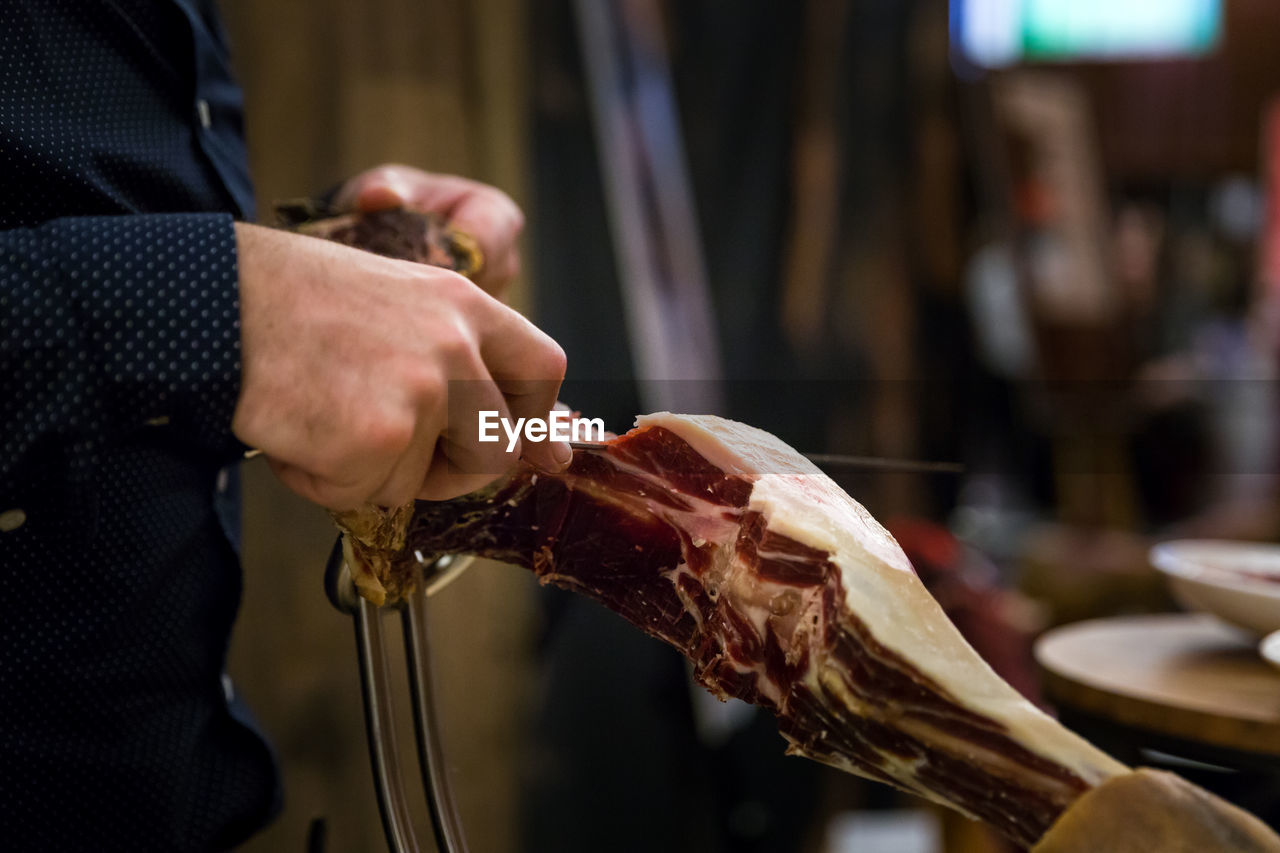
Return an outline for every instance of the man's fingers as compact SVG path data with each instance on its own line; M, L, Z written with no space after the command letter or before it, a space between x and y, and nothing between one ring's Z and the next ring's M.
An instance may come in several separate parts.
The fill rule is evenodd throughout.
M417 497L424 500L446 500L478 490L494 480L497 475L486 473L462 473L454 467L442 448L438 446L431 465L423 482Z
M503 392L514 423L522 419L527 422L533 419L550 422L550 413L555 404L560 384L559 380L517 380L504 382L500 380L496 383ZM565 441L551 441L548 435L541 441L527 441L523 443L522 458L546 471L558 472L567 465L571 457L571 450Z
M404 206L418 210L433 212L443 217L450 226L473 237L485 261L474 282L491 294L499 297L519 272L520 261L517 243L524 226L524 216L520 209L508 195L494 187L458 176L434 174L398 164L389 164L366 171L349 181L333 199L336 209L370 212Z
M450 381L448 398L449 423L436 445L434 455L417 491L417 497L427 500L444 500L475 491L496 479L512 467L520 457L521 443L517 437L513 442L500 425L509 422L510 412L499 389L481 367L482 378ZM487 433L497 440L481 441L480 412L493 413L491 421L498 426Z
M484 184L458 176L432 173L400 164L386 164L366 171L348 181L334 197L334 206L340 210L363 209L381 209L390 202L440 214L450 220L461 202L477 191L496 191Z
M419 494L427 471L433 461L440 439L440 434L444 427L444 420L441 411L427 411L423 413L413 440L407 449L396 461L386 479L369 500L374 503L388 507L399 506L410 501Z
M507 253L512 250L524 227L524 217L518 206L504 193L494 188L481 186L459 199L445 214L451 225L473 236L487 253L497 258L504 258Z
M520 271L518 241L524 226L524 217L518 206L504 193L494 188L481 186L458 200L447 215L450 226L473 237L479 246L485 262L476 278L476 283L488 292L499 296Z
M566 357L562 348L548 335L519 313L490 297L477 294L478 298L487 302L482 308L491 314L481 326L480 352L488 371L501 386L504 396L522 396L530 394L545 394L549 386L552 392L543 416L555 402L555 395L566 371Z
M498 303L494 303L495 317L486 326L486 333L481 341L481 354L513 417L547 419L556 402L566 368L566 358L562 349L556 342L518 313ZM571 453L566 443L545 441L525 442L523 457L546 470L562 470Z
M395 165L384 165L364 172L346 182L332 200L334 208L341 211L357 210L367 212L408 205L417 205L414 175L419 173L407 167Z
M340 485L312 474L296 466L270 458L267 458L268 465L279 479L289 488L305 499L336 512L341 512L356 508L365 502L365 489L357 485Z
M488 257L505 259L524 228L525 220L521 209L506 193L492 186L457 176L430 173L404 166L391 164L372 169L351 180L333 200L337 208L370 211L403 206L436 213L477 240Z
M403 207L408 204L408 193L406 188L393 183L372 183L363 188L355 198L355 207L358 211L367 213Z
M525 442L522 458L529 463L550 473L557 473L565 469L572 459L572 449L566 442L545 440L537 442Z
M476 378L450 381L448 393L449 422L438 448L447 458L449 471L464 476L487 475L486 483L506 472L519 460L522 447L519 437L511 438L499 424L510 423L511 413L501 392L482 365L477 365ZM492 413L489 418L498 425L482 438L480 427L480 413Z

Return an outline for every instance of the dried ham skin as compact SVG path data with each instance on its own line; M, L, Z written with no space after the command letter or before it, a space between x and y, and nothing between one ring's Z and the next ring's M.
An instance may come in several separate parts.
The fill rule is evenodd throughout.
M768 433L715 417L660 414L639 418L637 429L594 450L578 450L568 471L554 476L523 466L482 491L452 501L418 504L403 535L404 549L377 549L368 540L350 544L353 568L388 589L402 589L419 568L414 554L474 553L531 569L540 579L594 598L689 657L699 683L722 699L737 697L775 712L789 751L931 798L991 824L1021 846L1029 846L1086 790L1127 769L1045 716L1000 679L963 640L919 581L896 542L865 510L802 456Z
M300 233L348 245L388 257L442 267L474 278L483 267L483 257L475 238L452 227L438 214L401 207L361 212L334 212L324 203L306 200L277 203L277 216L283 224Z

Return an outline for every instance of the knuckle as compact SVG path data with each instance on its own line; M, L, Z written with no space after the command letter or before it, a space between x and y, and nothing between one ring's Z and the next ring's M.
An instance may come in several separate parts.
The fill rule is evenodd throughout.
M508 201L510 205L510 215L511 219L513 236L519 236L524 230L526 223L525 215L520 207L512 200L508 197Z
M414 419L399 411L383 411L369 415L359 427L358 438L364 453L374 458L380 459L393 458L401 454L411 443L414 435ZM364 460L353 459L352 462L357 465Z
M413 171L412 167L396 162L388 162L379 165L369 170L366 174L375 179L384 181L407 177Z
M567 356L563 348L553 340L547 337L547 344L542 350L541 370L550 378L562 379L567 369Z
M504 191L495 187L488 187L495 211L500 213L508 222L514 231L518 231L523 227L524 221L523 213L518 204Z
M479 185L474 191L471 197L473 221L469 223L473 229L480 231L491 240L503 243L513 241L524 230L525 218L523 212L517 203L505 192L495 187L487 185Z
M405 370L404 384L406 395L412 400L430 405L441 399L445 396L447 388L447 381L436 366L421 362L416 362Z
M432 283L436 289L438 298L444 298L453 304L457 309L465 311L471 310L475 306L479 290L472 281L454 271L441 268L430 268L428 273Z
M445 364L452 368L456 368L473 363L478 357L476 353L477 345L469 327L463 321L443 324L437 331L437 336L433 344Z

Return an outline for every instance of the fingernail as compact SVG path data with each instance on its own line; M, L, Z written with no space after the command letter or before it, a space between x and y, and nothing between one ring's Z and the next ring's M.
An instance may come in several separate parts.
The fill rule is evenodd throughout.
M564 442L555 442L552 446L552 456L558 464L560 470L567 468L572 458L572 450L568 444Z
M412 194L411 187L397 176L389 176L372 181L361 189L358 196L358 205L362 208L382 209L382 208L408 205Z
M391 177L385 182L384 186L407 203L411 198L413 194L413 185L400 175L396 175Z

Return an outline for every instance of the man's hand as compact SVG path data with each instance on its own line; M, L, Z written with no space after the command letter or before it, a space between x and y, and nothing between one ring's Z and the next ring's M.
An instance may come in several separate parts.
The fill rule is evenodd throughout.
M502 191L488 185L457 176L429 173L406 165L388 164L368 170L348 180L334 197L334 207L340 210L373 211L402 206L443 216L448 224L475 238L483 254L484 264L474 281L489 293L501 299L521 267L517 242L524 225L524 218L518 206Z
M505 442L479 443L477 411L497 410L501 417L548 417L566 368L561 347L524 318L452 271L390 259L325 241L246 224L237 224L242 330L242 389L231 427L240 440L263 451L276 474L297 494L338 512L368 502L395 507L413 498L444 499L477 489L509 469L519 455L547 470L560 470L571 454L564 442L528 443L507 455Z

